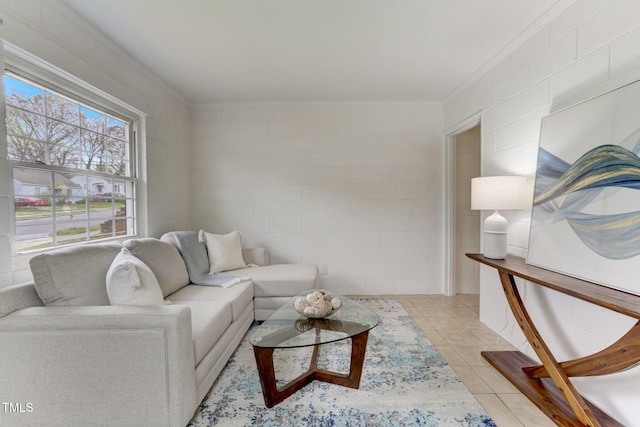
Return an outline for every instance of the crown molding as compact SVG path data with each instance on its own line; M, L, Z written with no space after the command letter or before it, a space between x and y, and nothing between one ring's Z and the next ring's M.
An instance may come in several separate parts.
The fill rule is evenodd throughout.
M443 101L445 104L457 96L477 81L489 71L502 61L509 55L522 45L541 29L548 24L560 14L575 2L575 0L560 0L538 18L514 39L510 42L502 49L447 96Z

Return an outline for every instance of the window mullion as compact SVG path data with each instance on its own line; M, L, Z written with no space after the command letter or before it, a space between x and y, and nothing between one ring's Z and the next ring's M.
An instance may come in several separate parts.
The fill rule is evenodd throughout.
M52 198L51 196L52 203L51 201L52 211L52 246L55 247L57 246L57 201L55 183L55 171L51 170L50 173L50 184Z
M9 160L14 175L15 227L20 227L23 238L16 246L17 253L75 243L79 244L94 240L130 236L137 231L136 197L138 180L136 176L134 121L100 108L100 101L77 98L68 92L61 94L48 89L49 85L41 79L35 81L13 67L10 73L5 71L5 99L10 98L11 110L7 117L15 127L11 139L7 138L6 143L11 145ZM91 228L92 224L103 226L93 234ZM122 208L123 216L117 216Z

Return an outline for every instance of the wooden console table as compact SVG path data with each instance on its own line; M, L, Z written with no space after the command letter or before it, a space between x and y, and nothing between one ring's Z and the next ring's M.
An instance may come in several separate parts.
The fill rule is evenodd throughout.
M482 356L508 379L539 408L559 426L623 426L581 396L570 381L570 377L596 376L617 372L628 368L640 362L640 321L636 322L628 332L612 345L594 354L573 360L558 362L545 343L528 314L515 283L515 276L640 320L640 296L628 293L526 264L523 258L508 255L504 260L489 259L480 254L466 254L469 258L497 269L503 289L510 307L525 336L541 361L542 366L519 351L501 351L481 352Z

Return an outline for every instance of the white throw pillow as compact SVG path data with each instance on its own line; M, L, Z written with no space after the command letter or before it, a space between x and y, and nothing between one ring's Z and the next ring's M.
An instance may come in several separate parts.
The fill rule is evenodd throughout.
M242 236L238 231L234 231L228 234L223 235L219 235L200 230L199 233L199 240L204 242L207 249L210 266L209 274L247 267L242 255Z
M107 292L111 305L159 305L164 303L162 291L154 274L146 264L135 256L126 248L123 248L113 261L107 273L106 279L107 285Z

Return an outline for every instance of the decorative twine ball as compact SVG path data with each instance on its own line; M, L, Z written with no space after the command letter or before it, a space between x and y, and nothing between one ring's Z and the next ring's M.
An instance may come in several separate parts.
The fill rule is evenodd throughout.
M294 305L295 310L300 314L308 318L316 318L314 319L324 318L334 313L340 308L342 304L339 298L326 295L326 293L322 291L314 291L304 297L299 297L295 300Z

